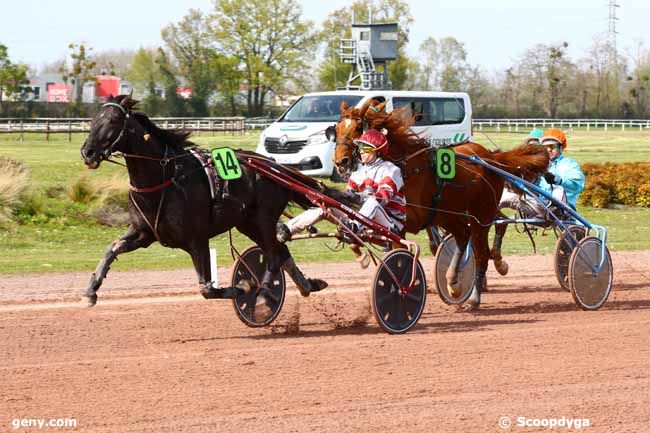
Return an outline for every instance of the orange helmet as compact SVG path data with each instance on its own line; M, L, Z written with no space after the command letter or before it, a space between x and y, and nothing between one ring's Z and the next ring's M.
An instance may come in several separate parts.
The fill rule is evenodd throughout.
M555 128L550 128L545 131L541 139L541 143L543 144L547 141L552 141L561 144L563 150L567 145L566 136L564 132L559 129Z

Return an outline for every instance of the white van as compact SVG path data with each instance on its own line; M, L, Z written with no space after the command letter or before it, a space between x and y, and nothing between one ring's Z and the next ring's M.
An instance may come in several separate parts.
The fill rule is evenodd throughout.
M324 133L326 128L340 120L340 105L343 100L350 106L361 106L368 100L387 101L386 108L389 112L395 108L407 106L416 116L414 131L429 139L432 144L442 145L462 142L472 139L472 109L469 95L465 93L410 91L344 91L308 93L299 99L280 117L262 132L256 152L274 159L278 162L298 169L307 175L329 177L336 173L333 162L334 144L327 140Z

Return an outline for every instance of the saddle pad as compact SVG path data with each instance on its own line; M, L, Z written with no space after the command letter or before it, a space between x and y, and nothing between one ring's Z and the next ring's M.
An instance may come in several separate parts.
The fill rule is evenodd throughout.
M220 179L218 179L217 173L212 161L210 155L204 152L194 149L190 149L190 153L200 162L204 169L204 171L207 176L209 183L211 196L213 201L217 199L218 182L220 182Z

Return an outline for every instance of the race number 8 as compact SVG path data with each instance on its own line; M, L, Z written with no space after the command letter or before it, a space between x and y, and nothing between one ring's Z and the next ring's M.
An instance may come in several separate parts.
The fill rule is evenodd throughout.
M242 175L242 171L234 151L229 148L218 148L212 150L211 155L216 169L220 178L224 180L232 180L240 178Z
M453 150L449 149L442 148L437 150L436 155L436 168L437 176L442 179L453 179L455 176L455 154Z

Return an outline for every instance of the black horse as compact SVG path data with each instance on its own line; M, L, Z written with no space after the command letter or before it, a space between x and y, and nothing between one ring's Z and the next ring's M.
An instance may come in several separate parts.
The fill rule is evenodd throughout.
M120 254L147 247L156 241L167 247L179 248L190 254L199 280L201 294L207 299L236 297L238 288L213 288L210 271L209 239L234 227L258 245L266 258L267 268L261 283L262 289L269 287L273 275L283 269L288 273L304 296L328 286L323 280L305 278L294 262L287 247L276 239L276 224L287 204L292 201L305 208L312 204L303 196L283 187L242 166L243 174L241 178L229 181L226 187L220 182L217 197L213 199L208 178L201 162L190 153L190 148L202 152L188 141L189 133L184 131L165 130L158 127L142 112L132 111L137 102L125 94L110 99L92 120L89 135L80 152L87 168L95 169L114 152L121 152L125 159L130 181L129 203L130 225L125 235L110 244L92 276L85 293L90 307L96 304L98 290L113 261ZM272 165L300 181L329 194L339 200L346 200L343 195L298 172L268 161ZM237 151L239 155L256 156L251 152Z

